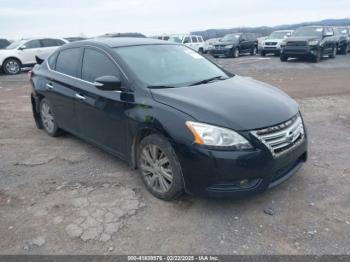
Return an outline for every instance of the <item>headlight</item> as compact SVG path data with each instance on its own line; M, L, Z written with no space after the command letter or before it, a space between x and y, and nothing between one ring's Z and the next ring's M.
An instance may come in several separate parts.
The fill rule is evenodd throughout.
M217 147L232 147L236 149L248 149L252 148L251 144L244 138L235 131L224 128L202 123L187 121L186 124L192 133L194 137L194 141L196 144Z
M280 44L281 47L286 46L287 42L286 38L285 40L283 40Z
M307 43L312 46L314 45L318 45L319 44L319 40L312 40Z
M226 45L225 48L232 48L233 46L233 44L229 45Z

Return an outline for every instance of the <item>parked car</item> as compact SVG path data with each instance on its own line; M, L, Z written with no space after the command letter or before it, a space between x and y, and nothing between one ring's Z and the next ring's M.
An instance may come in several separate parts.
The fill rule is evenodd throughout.
M12 43L9 41L10 40L0 38L0 49L3 49Z
M350 50L350 28L346 27L335 27L334 30L335 34L338 39L338 43L337 47L338 49L338 53L341 54L346 55Z
M67 41L63 39L55 38L31 38L33 39L19 40L12 43L4 49L0 50L0 68L7 74L18 74L23 66L24 67L33 66L36 62L36 56L45 59L60 46L64 45Z
M203 53L204 51L204 41L202 37L203 36L191 35L171 35L168 41L172 42L179 43L183 44L200 53Z
M262 43L262 47L260 52L261 56L266 56L264 55L269 54L280 55L280 45L282 41L289 37L290 37L294 30L282 30L278 31L275 31L270 34L270 36L265 39Z
M215 57L232 57L237 58L242 54L249 53L256 56L258 48L258 43L256 35L252 33L235 33L233 34L229 34L224 36L219 42L214 45L214 49L210 53Z
M132 33L129 32L125 33L107 33L99 37L102 37L113 38L118 37L127 37L142 38L146 38L146 36L140 33L130 32Z
M283 62L287 61L289 57L310 59L314 62L319 62L324 55L327 55L331 58L335 58L337 53L337 39L334 35L333 28L328 26L305 26L297 29L292 35L292 36L285 40L281 44L281 53L280 58Z
M210 53L210 51L214 49L214 45L218 42L219 42L220 38L211 38L213 39L209 39L204 42L204 53Z
M43 128L51 136L57 136L64 130L90 142L125 160L134 168L138 168L141 176L148 190L156 197L167 200L176 198L184 192L197 195L235 197L251 195L273 187L283 182L294 174L307 159L307 135L298 105L295 101L279 89L252 79L231 74L185 45L150 39L106 39L101 38L64 45L44 62L35 66L30 76L33 88L31 96L33 115L38 128Z
M63 39L65 39L65 40L69 42L73 42L86 40L89 38L83 37L68 37Z

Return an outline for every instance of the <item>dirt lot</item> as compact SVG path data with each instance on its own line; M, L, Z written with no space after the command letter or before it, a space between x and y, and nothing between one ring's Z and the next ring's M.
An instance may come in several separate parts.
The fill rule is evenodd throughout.
M309 160L299 173L280 186L261 195L240 201L203 199L187 196L176 202L163 202L152 197L145 189L137 172L129 168L126 164L95 147L68 134L58 138L52 138L36 128L32 119L29 99L30 89L25 73L15 76L0 75L0 254L126 254L135 253L149 254L153 253L170 254L206 253L217 254L350 254L350 55L324 60L319 64L297 61L281 63L277 57L243 57L236 59L216 59L219 63L227 69L241 75L253 77L280 87L299 101L309 132Z

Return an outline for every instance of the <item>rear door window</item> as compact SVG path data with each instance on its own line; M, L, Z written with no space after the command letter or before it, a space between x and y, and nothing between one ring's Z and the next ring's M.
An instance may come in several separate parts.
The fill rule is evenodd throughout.
M90 48L86 48L84 52L83 62L82 67L82 79L89 82L95 82L96 78L103 76L115 76L120 77L120 73L115 64L107 55L102 52Z
M192 42L195 43L197 43L197 37L195 36L190 37L192 38Z
M59 72L70 76L77 77L78 75L78 69L80 61L81 53L81 49L79 48L72 48L68 49L61 50L57 58L56 66L55 70Z

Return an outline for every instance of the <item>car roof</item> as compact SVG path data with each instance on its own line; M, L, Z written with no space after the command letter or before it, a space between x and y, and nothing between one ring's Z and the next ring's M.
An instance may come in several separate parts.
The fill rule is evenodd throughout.
M169 42L161 40L148 38L144 38L124 37L119 37L117 38L95 38L76 42L65 45L65 46L80 45L83 43L88 44L93 44L106 45L112 48L119 47L131 46L144 45L153 45L155 44L160 45L162 44L167 45L172 44L176 45L176 43Z

